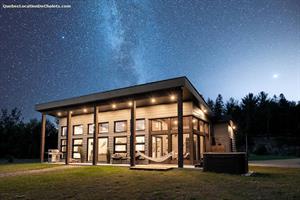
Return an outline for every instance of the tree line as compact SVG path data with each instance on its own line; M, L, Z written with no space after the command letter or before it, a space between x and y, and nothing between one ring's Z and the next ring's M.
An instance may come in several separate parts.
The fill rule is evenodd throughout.
M263 91L256 95L249 93L239 101L233 98L231 98L224 103L223 99L220 93L215 100L209 99L207 101L215 116L216 121L217 120L228 117L232 119L236 123L237 141L237 146L241 148L245 148L246 135L247 137L250 151L255 146L254 139L259 137L270 138L276 138L278 142L287 145L300 146L300 102L288 101L282 93L278 96L269 97L268 94Z
M15 158L22 159L26 158L29 159L35 159L39 158L40 154L40 143L41 127L41 123L38 119L33 119L28 122L23 122L22 114L16 107L10 111L6 109L1 109L0 122L0 158L5 158L11 161ZM55 124L47 120L46 125L46 140L45 147L46 149L53 148L57 148L57 136L58 132Z

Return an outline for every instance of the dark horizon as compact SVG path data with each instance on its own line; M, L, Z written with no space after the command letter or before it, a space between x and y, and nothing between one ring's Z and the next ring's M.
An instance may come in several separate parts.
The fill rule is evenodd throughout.
M238 1L234 2L210 1L158 1L126 2L106 1L96 2L68 1L51 1L47 3L68 4L72 7L68 9L5 9L2 4L11 4L11 1L1 2L0 25L1 32L0 61L0 108L20 108L26 120L41 116L33 110L35 104L72 97L181 76L186 76L203 96L214 100L221 93L226 101L231 97L239 100L249 93L257 94L261 91L268 93L270 98L281 93L289 100L299 102L300 98L300 4L297 0L281 1ZM33 3L40 3L43 1L29 1Z

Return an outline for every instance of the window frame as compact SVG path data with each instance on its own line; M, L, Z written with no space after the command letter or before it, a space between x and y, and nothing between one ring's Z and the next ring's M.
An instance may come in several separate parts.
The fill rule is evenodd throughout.
M61 126L61 135L62 137L66 137L67 133L67 126ZM66 132L64 136L63 134L63 130L66 129Z
M136 125L137 123L137 121L142 121L143 119L144 123L144 129L137 129L137 125L136 128L136 131L145 131L146 129L146 122L145 118L139 118L141 119L136 119Z
M168 120L169 122L170 118L154 118L156 119L152 119L150 120L151 126L150 132L168 132L170 129L169 125L170 127ZM161 122L160 125L161 123L160 127L161 126L160 130L153 130L153 121ZM161 121L163 121L167 124L167 129L165 130L163 130L163 123ZM158 120L162 120L160 121L156 121Z
M116 153L127 153L127 146L128 140L127 136L116 136L118 137L114 137L113 152ZM116 143L116 139L119 138L126 138L126 143ZM125 146L125 151L116 151L116 145L121 146Z
M114 121L114 133L122 133L127 132L127 127L128 129L127 124L127 120L120 120L118 121ZM121 122L125 122L125 130L123 131L116 131L116 124Z
M109 133L109 122L101 122L99 123L98 124L98 133L100 134L104 134ZM101 132L101 125L103 124L107 124L108 125L108 129L107 132Z
M88 135L90 135L94 133L94 130L91 134L90 131L90 126L95 124L93 123L89 123L87 127L88 127L88 133L87 131ZM95 125L94 128L95 130Z
M146 144L145 139L145 135L136 135L135 142L135 149L137 149L136 146L137 145L143 145L144 146L144 150L143 151L139 151L143 153L145 152L145 142ZM144 137L144 142L137 142L136 138L138 137ZM137 151L138 150L136 150L136 151Z
M72 159L81 159L81 157L79 158L74 158L74 153L78 153L80 156L80 152L78 151L74 151L74 147L79 147L77 148L82 147L83 147L83 143L83 138L73 138L72 141ZM81 140L82 142L81 144L75 144L75 140Z
M60 147L60 151L63 153L66 153L67 149L64 151L62 149L64 146L66 149L67 144L67 139L61 139L60 143L61 141L60 145L61 143ZM66 143L64 145L63 142L64 140Z
M73 125L73 136L83 135L84 133L84 128L83 124L76 124L78 125ZM75 134L75 127L77 127L78 126L82 126L82 133L80 134Z

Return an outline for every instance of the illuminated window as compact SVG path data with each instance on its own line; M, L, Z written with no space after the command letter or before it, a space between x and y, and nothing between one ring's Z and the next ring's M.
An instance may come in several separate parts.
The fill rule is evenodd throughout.
M136 151L144 152L145 150L145 136L136 136Z
M83 133L83 125L74 125L73 128L73 135L82 135Z
M99 123L99 133L108 133L109 131L109 123L107 122L102 122L104 123Z
M154 131L167 131L168 129L168 119L153 119L155 120L151 120L151 130Z
M126 153L127 151L127 138L126 136L124 137L115 137L114 140L114 152L117 153Z
M176 117L177 118L172 118L171 121L171 129L173 130L177 130L178 128L178 118ZM183 129L189 129L190 125L189 127L190 117L183 117Z
M61 136L66 136L67 132L67 127L66 126L62 126L61 129Z
M73 143L72 148L73 148L72 151L72 158L76 159L80 159L80 151L82 151L82 144L83 140L81 139L73 139Z
M198 119L194 118L192 119L193 129L194 130L198 130L199 126L198 128Z
M94 124L88 124L88 134L93 134L94 132Z
M61 140L61 152L64 153L66 152L66 146L67 144L65 139Z
M145 130L145 120L143 119L139 119L137 120L136 121L136 130L139 131Z
M127 121L125 120L123 121L118 121L114 122L114 132L118 132L116 133L121 132L126 132L127 130Z

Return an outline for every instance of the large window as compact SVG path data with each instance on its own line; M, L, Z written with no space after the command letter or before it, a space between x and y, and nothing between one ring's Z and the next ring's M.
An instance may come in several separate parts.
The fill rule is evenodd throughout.
M104 123L99 123L99 133L108 133L109 131L109 123L107 122L102 122Z
M127 130L127 121L125 120L123 121L116 121L114 124L114 132L118 132L116 133L121 132L126 132Z
M136 121L136 129L137 131L141 131L145 130L145 119L139 119L137 120Z
M136 151L144 152L145 150L145 136L136 136Z
M178 128L178 118L176 117L177 118L172 118L171 121L171 129L173 130L177 130ZM189 129L190 127L189 123L190 117L183 117L183 129Z
M151 120L151 131L167 131L168 129L168 119L155 119Z
M66 136L67 132L67 127L66 126L62 126L61 129L61 136Z
M88 124L88 134L93 134L94 132L94 126L95 128L94 124Z
M72 148L73 146L72 153L72 158L76 159L80 159L80 151L82 151L82 146L83 140L81 139L73 139L73 143Z
M74 125L73 128L73 135L82 135L83 133L83 125Z
M61 140L61 151L62 153L66 153L66 146L67 144L65 139Z
M126 153L127 151L127 138L126 136L124 137L115 137L114 140L114 152L117 153Z

